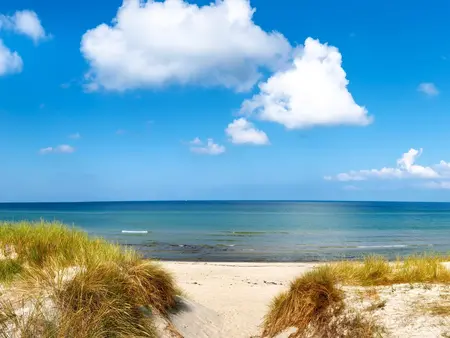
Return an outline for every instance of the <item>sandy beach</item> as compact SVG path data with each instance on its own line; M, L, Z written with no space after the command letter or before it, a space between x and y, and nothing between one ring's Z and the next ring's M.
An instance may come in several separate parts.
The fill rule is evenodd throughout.
M213 328L205 322L198 324L194 323L196 319L192 317L187 321L177 324L188 328L184 333L184 338L197 337L225 337L242 338L259 337L261 332L259 327L273 297L289 287L290 281L317 265L313 263L210 263L162 262L164 267L173 272L179 285L184 291L187 298L214 312L218 318L213 318L210 313L206 314ZM364 287L344 287L347 297L347 301L350 306L371 316L387 330L382 337L441 337L448 333L449 323L445 317L434 316L423 310L436 302L447 304L450 294L450 288L444 285L399 284L394 286L362 288Z
M262 319L272 298L280 292L288 287L289 282L314 266L314 263L202 263L174 262L162 262L163 266L174 273L179 286L185 291L187 297L204 306L217 312L223 322L223 336L239 338L257 336Z

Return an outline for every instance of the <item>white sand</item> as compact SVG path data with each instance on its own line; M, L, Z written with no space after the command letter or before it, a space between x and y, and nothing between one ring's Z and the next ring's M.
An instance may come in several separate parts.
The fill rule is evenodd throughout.
M163 266L174 273L180 287L185 291L188 298L218 313L223 323L223 331L216 336L234 338L258 336L261 322L273 297L288 287L289 282L314 266L310 263L201 263L163 262Z
M188 298L201 306L199 317L206 313L210 326L205 321L197 322L194 315L178 318L177 327L183 326L183 337L188 338L200 337L229 338L243 338L258 337L261 331L259 327L273 297L289 287L289 282L315 266L311 263L198 263L163 262L163 266L174 273L180 287L185 291ZM397 285L386 287L378 287L375 297L367 297L367 288L344 287L347 305L375 318L376 322L388 329L384 337L396 337L400 338L419 337L428 338L443 337L450 332L450 319L440 316L432 316L426 309L428 304L437 303L450 305L450 290L449 286L427 285ZM370 305L384 303L383 307L370 311L366 310ZM204 309L213 310L212 314Z

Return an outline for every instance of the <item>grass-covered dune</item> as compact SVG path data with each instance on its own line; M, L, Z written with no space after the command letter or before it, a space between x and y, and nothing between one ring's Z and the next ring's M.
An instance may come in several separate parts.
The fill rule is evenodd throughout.
M14 223L0 223L0 337L69 337L156 337L150 313L157 313L163 316L175 305L176 288L172 276L154 262L144 259L136 252L107 242L101 239L89 238L85 232L65 226L59 223L48 223L43 221L35 223L24 222Z
M263 337L275 337L279 334L289 329L294 330L289 337L329 337L368 338L389 336L382 325L379 325L371 313L385 306L386 300L380 301L377 293L384 288L392 288L392 296L395 292L395 286L409 285L411 289L417 287L425 290L438 286L450 286L450 270L443 264L449 261L448 257L429 254L408 257L402 260L391 262L382 257L371 256L360 262L340 262L321 265L294 280L287 291L281 293L273 300L263 324ZM412 314L416 315L426 311L448 318L450 314L450 307L447 300L443 299L437 304L417 304L417 309L413 309ZM364 309L355 307L346 300L346 291L356 291L367 295L377 301Z

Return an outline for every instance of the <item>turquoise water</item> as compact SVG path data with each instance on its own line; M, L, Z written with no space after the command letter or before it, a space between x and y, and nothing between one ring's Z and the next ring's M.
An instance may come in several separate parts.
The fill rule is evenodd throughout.
M146 256L169 260L244 261L312 261L359 257L368 253L382 254L391 258L412 253L429 251L446 253L450 251L450 203L353 202L234 202L110 202L88 203L26 203L0 204L0 220L57 220L82 228L90 233L124 245L130 245L143 252Z

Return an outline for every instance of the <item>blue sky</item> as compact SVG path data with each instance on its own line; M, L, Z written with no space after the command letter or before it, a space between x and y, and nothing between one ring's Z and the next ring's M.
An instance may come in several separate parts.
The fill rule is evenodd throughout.
M0 201L168 200L177 199L261 199L450 201L450 141L448 136L450 97L450 46L447 42L449 2L445 1L424 2L374 1L309 1L225 0L216 2L171 0L152 2L129 0L84 0L64 2L53 0L5 0L0 3L0 140Z

